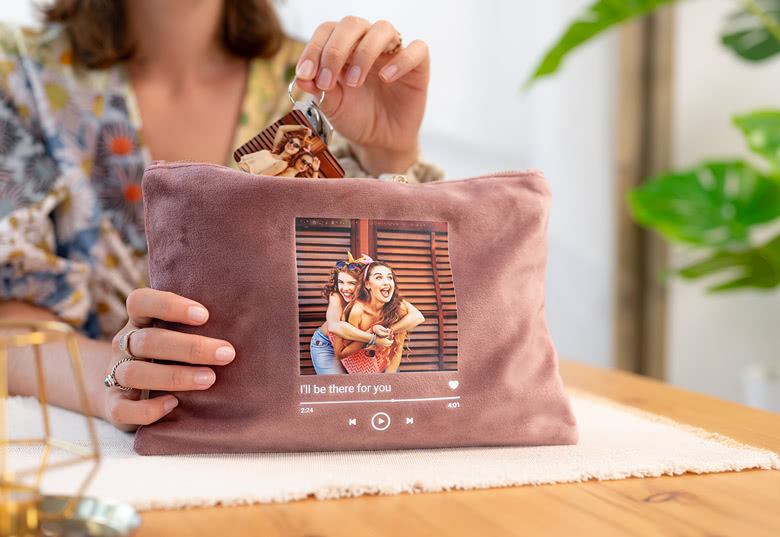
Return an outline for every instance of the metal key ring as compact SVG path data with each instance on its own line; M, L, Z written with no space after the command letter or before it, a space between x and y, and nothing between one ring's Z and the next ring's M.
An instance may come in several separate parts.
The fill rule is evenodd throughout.
M297 76L294 76L292 81L291 82L288 87L288 95L290 99L294 106L296 102L292 96L292 93L293 87L297 79ZM324 90L323 92L322 90L321 95L319 102L317 105L320 106L324 100L325 94Z

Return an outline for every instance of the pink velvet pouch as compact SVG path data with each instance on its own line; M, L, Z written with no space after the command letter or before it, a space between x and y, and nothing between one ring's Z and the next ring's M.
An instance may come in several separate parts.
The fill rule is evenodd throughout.
M419 184L363 179L296 179L258 176L209 163L158 161L144 171L143 191L151 287L197 300L210 310L209 322L199 327L157 322L163 328L224 339L235 345L237 356L228 366L214 367L218 379L207 391L176 392L180 404L162 420L137 430L134 450L147 455L194 453L360 450L470 446L521 446L574 444L578 437L575 419L559 375L557 358L544 315L547 222L550 203L549 189L541 172L509 172L468 179ZM374 349L390 358L385 373L347 374L336 354ZM377 326L393 329L391 350L363 346ZM337 324L325 323L329 303L341 316ZM340 335L329 340L329 330Z

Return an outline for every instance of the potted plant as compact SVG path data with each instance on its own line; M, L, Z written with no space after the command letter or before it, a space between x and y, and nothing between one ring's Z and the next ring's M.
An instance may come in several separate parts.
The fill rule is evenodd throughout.
M650 178L639 187L628 193L627 200L632 217L639 225L656 231L670 242L687 246L698 253L697 261L669 271L685 279L721 276L720 281L710 286L709 291L718 293L750 288L772 291L780 285L780 234L776 230L769 238L757 239L756 228L780 224L780 109L762 109L745 112L734 117L732 122L742 133L749 150L758 157L756 166L746 160L712 159L689 169L667 171ZM564 57L587 41L626 21L647 15L676 0L598 0L569 25L563 34L547 52L525 86L557 71ZM762 62L780 53L780 0L739 0L734 12L727 17L721 33L721 43L746 62ZM750 366L742 379L747 403L780 412L780 362L773 367Z

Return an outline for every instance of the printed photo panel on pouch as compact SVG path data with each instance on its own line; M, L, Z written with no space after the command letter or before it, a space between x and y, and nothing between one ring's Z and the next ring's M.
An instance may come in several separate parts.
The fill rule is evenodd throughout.
M448 249L448 227L446 222L308 218L300 217L296 219L296 254L298 287L300 375L453 371L458 370L458 322L455 291Z

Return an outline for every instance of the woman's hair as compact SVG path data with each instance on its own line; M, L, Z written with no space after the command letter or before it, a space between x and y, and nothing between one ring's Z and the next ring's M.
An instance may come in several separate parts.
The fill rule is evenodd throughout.
M289 162L289 165L297 170L296 166L298 161L302 159L304 156L308 156L313 159L314 155L308 150L302 149L292 157ZM296 177L311 178L313 177L314 171L312 167L310 167L305 170L301 172L296 172Z
M272 148L274 153L281 154L286 148L287 143L294 138L298 138L300 142L299 154L301 152L311 145L311 138L307 136L306 130L302 128L303 129L292 131L285 133L279 145Z
M124 2L133 0L54 0L51 5L40 7L46 23L63 23L72 46L74 62L90 68L106 68L133 55L135 47L128 34ZM227 50L237 56L248 58L273 56L280 48L284 36L281 26L269 0L225 0L221 23L221 35L223 44Z
M328 281L323 288L321 294L326 301L329 300L330 295L334 293L338 293L338 277L339 273L343 272L355 278L355 280L359 280L360 276L359 270L350 270L347 264L341 270L334 266L330 271Z
M404 300L400 292L393 268L381 261L375 261L365 266L358 277L358 284L354 295L352 299L346 307L344 313L345 319L348 320L351 311L354 305L357 301L370 302L370 293L368 287L368 281L374 268L379 266L383 266L389 268L393 276L394 286L394 291L390 301L383 305L378 323L383 326L388 328L394 324L403 317L400 310Z

